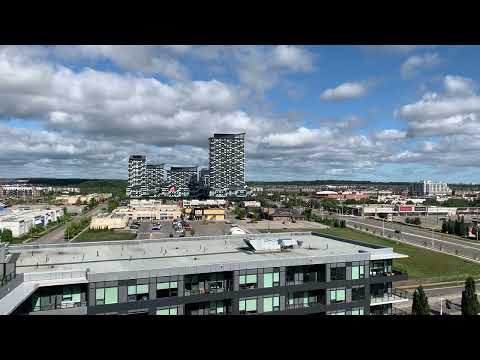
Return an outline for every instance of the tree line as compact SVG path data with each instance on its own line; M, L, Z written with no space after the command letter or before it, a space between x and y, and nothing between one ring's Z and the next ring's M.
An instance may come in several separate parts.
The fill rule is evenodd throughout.
M459 221L458 219L453 221L450 219L447 221L444 220L442 224L442 233L446 233L454 235L463 236L468 236L468 227L465 223L464 221L464 217L462 216Z

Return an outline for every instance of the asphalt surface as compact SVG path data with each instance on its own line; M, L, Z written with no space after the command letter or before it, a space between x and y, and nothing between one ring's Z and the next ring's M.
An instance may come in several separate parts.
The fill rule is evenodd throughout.
M158 221L161 226L161 230L152 231L153 222L142 222L137 232L137 239L153 239L168 238L171 232L176 238L180 235L173 230L172 220L167 220L165 221ZM194 236L215 236L228 234L231 225L227 224L224 222L213 222L205 224L201 221L188 221L188 222L194 230ZM185 237L191 237L190 231L185 231Z
M392 239L397 239L409 243L444 252L465 257L472 260L480 259L480 244L473 241L467 241L445 237L435 232L432 237L432 231L422 230L408 226L385 221L382 226L382 221L373 219L357 217L352 217L344 216L348 226L352 227L356 226L365 229L373 230L380 235L391 236ZM396 229L401 233L395 233Z
M36 240L28 243L31 244L48 244L61 243L65 243L64 237L64 233L66 228L69 223L73 221L77 221L81 218L85 216L94 216L102 212L103 205L99 205L85 214L80 214L73 217L73 219L47 234L41 237Z

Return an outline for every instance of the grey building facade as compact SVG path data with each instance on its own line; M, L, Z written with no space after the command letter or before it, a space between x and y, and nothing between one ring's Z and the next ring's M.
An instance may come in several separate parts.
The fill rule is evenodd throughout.
M188 315L289 314L349 315L392 314L392 304L408 300L393 288L393 282L406 279L407 275L392 271L392 259L405 257L389 248L371 247L354 241L322 236L314 233L293 233L277 235L230 236L131 241L82 244L11 246L7 252L17 255L18 283L7 292L0 290L0 314L127 314ZM278 244L278 249L261 244ZM251 246L255 242L261 246Z
M239 134L214 134L214 136L209 138L209 157L210 195L218 197L230 196L236 192L245 192L245 133Z

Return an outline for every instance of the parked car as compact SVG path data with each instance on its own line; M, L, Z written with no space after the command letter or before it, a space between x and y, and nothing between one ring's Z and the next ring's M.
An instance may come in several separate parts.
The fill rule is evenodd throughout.
M161 230L161 225L155 225L152 227L152 231L157 231Z

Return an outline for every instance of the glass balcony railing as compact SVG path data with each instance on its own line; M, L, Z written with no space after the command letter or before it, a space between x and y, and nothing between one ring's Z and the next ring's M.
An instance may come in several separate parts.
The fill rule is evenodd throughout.
M371 293L370 301L371 305L374 305L378 303L395 302L404 301L408 301L408 299L407 292L396 289L395 289L390 293Z
M389 277L399 275L403 275L403 273L399 271L395 270L391 270L389 271L386 269L371 269L370 272L370 277Z

